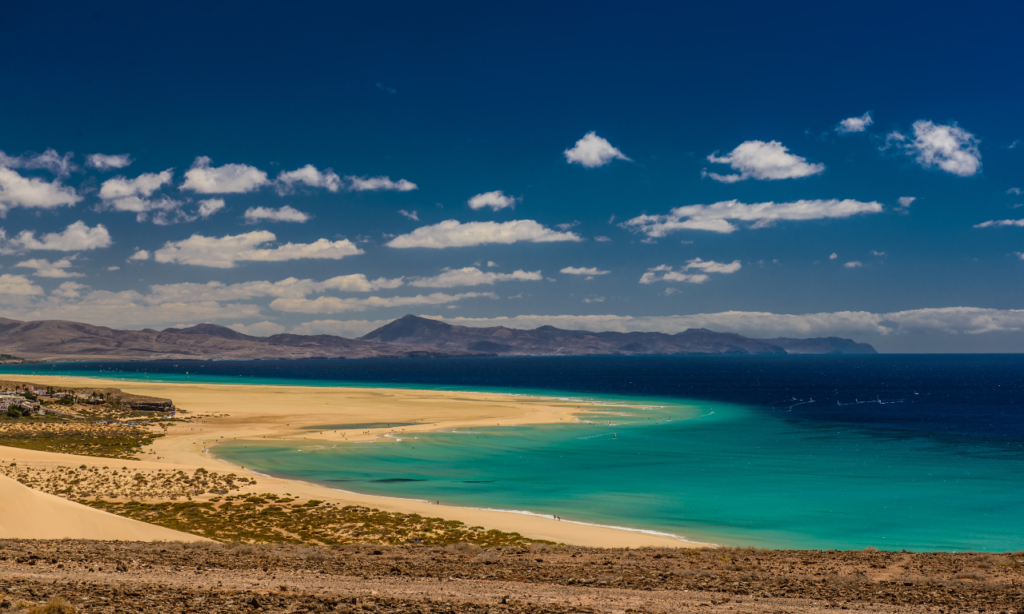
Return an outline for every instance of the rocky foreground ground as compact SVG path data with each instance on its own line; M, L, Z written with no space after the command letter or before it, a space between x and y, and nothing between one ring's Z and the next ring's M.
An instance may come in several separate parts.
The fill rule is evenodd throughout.
M812 612L841 609L887 612L1024 612L1024 553L992 554L918 554L902 552L777 551L749 549L677 550L605 550L541 545L488 549L466 544L443 547L350 545L330 546L111 543L64 541L0 541L0 608L7 612L33 609L62 597L78 612L116 613L141 612L393 612L397 613L460 612L683 612L716 610L734 612Z

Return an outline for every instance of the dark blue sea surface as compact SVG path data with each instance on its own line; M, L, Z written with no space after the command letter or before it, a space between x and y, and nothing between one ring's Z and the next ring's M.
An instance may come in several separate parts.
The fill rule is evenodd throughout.
M946 550L1020 550L1024 542L1024 355L880 355L876 356L701 357L602 357L67 364L22 366L0 370L138 379L258 384L362 385L473 390L585 397L607 405L580 415L580 423L422 434L369 444L299 447L293 442L239 442L217 446L217 455L246 466L348 490L561 516L566 519L664 532L721 543L781 547Z

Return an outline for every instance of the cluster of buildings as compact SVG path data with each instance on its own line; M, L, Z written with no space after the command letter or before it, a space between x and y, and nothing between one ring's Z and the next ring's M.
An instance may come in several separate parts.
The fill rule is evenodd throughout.
M50 399L58 401L71 397L74 403L100 403L101 400L93 396L79 394L72 392L51 392L47 389L28 386L23 390L9 391L0 392L0 413L6 412L12 408L22 411L28 411L38 414L42 414L52 410L43 407L38 399Z

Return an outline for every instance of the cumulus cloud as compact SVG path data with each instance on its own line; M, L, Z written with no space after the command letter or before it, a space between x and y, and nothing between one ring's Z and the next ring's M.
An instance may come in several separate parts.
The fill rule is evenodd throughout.
M196 158L190 170L185 173L185 182L181 185L181 190L188 190L203 194L232 193L247 193L258 189L268 183L267 173L254 167L243 164L228 164L218 167L210 167L211 159L205 156L201 156Z
M253 281L230 284L214 281L203 284L195 283L185 283L154 285L150 287L150 293L144 297L148 304L156 304L172 302L191 302L204 300L221 301L233 301L266 297L281 298L300 298L329 291L350 292L368 292L396 288L403 284L403 278L370 280L364 274L352 274L331 278L321 282L291 277L276 282L264 281Z
M607 274L611 271L601 270L595 267L565 267L560 270L560 273L571 275L598 276Z
M208 218L225 207L225 201L222 199L206 199L198 201L200 206L197 213L200 217L204 219Z
M88 286L75 282L62 282L58 288L51 292L51 296L55 297L72 299L81 297L82 293Z
M673 266L663 265L648 269L638 282L645 285L660 282L677 282L701 284L709 280L712 273L725 274L731 274L741 269L741 264L738 259L730 263L721 263L714 261L707 261L698 258L690 260L681 270L675 270ZM687 273L691 269L699 272L693 273Z
M87 165L98 170L122 169L128 166L134 161L131 155L127 154L117 154L111 155L96 153L87 156Z
M727 164L740 173L724 175L702 171L702 174L722 183L732 183L752 178L760 180L776 180L798 178L819 174L826 169L823 163L808 164L805 158L789 153L787 148L777 141L766 142L754 140L742 143L726 156L709 155L707 159L713 163Z
M379 308L400 307L423 305L438 305L452 303L471 298L485 298L498 299L497 295L492 292L481 293L477 292L471 292L451 295L442 293L434 293L427 295L396 297L342 298L324 296L313 299L287 298L276 299L270 303L270 308L280 311L303 313L333 313L356 312Z
M322 172L312 165L308 164L293 171L280 172L275 182L277 191L280 196L292 193L297 185L304 185L309 187L324 188L331 192L338 192L342 186L342 182L339 176L329 169Z
M74 272L68 270L72 267L71 259L67 258L63 258L55 262L50 262L45 259L32 259L20 262L15 265L16 267L36 269L35 276L49 278L68 278L83 277L83 274Z
M72 161L74 154L70 152L62 156L52 149L47 149L43 154L28 153L18 156L9 156L0 150L0 167L49 170L52 174L64 177L77 168Z
M516 197L507 196L500 190L477 194L468 200L468 204L471 209L477 210L488 207L496 211L505 208L514 208L517 201Z
M1024 219L1005 219L1003 220L993 220L987 221L974 225L974 228L1004 227L1009 226L1024 227Z
M770 226L779 221L799 221L848 218L860 214L882 212L883 206L876 202L862 202L849 199L833 200L801 200L785 203L770 202L747 204L734 200L720 202L710 205L692 205L675 208L667 215L642 215L621 223L622 227L658 238L679 230L702 230L723 233L733 233L737 228L731 221L749 222L752 228L762 228Z
M31 296L36 296L44 294L43 290L26 277L22 275L0 274L0 297Z
M1010 195L1020 195L1023 193L1022 192L1021 188L1016 187L1012 187L1007 190L1007 194Z
M240 333L252 336L263 337L267 337L273 335L282 333L286 330L284 326L270 321L265 321L247 325L241 323L231 324L226 326Z
M830 260L834 260L838 258L838 254L833 252L829 257Z
M265 207L256 207L247 209L244 215L245 220L249 223L256 223L260 221L283 222L290 222L303 223L311 219L311 216L287 205L277 209Z
M955 175L966 177L975 175L981 168L980 140L972 134L961 128L955 122L948 125L937 124L926 120L918 120L913 125L913 139L901 133L894 131L887 136L883 150L895 147L907 154L914 156L917 163L927 169L936 168Z
M82 200L73 187L62 185L59 180L48 182L42 179L34 177L30 178L22 176L10 168L0 165L0 217L4 216L7 210L17 207L46 209L50 209L62 206L72 206Z
M487 244L511 244L519 242L535 242L582 241L581 237L572 232L559 232L546 227L533 220L518 220L500 223L494 222L472 222L463 224L453 219L417 229L411 233L399 236L391 240L387 245L394 248L410 248L419 247L436 248L463 247Z
M0 229L0 253L10 253L29 250L54 251L83 251L108 247L113 243L106 228L101 223L91 229L82 220L69 225L64 231L57 233L48 233L36 238L36 231L24 230L10 240L6 240L2 229Z
M859 261L851 261L844 264L845 269L846 268L856 268L861 267L863 266L861 262Z
M277 262L304 259L336 259L365 253L349 240L330 241L324 238L309 244L286 243L275 248L266 248L261 246L276 240L274 233L267 231L254 231L248 233L219 237L207 237L196 233L183 241L169 242L154 252L155 261L162 263L176 263L219 268L233 268L237 262L253 261L264 262Z
M1005 310L969 307L947 307L880 313L857 311L787 314L733 311L684 315L643 317L608 315L522 315L513 317L482 318L425 316L464 326L501 326L530 329L548 325L566 329L621 332L644 331L674 334L692 328L703 328L761 338L776 337L863 336L868 335L884 337L925 333L942 333L956 335L973 335L991 333L1024 332L1024 310Z
M544 279L540 271L528 272L521 270L517 270L509 274L482 271L475 267L467 267L459 269L447 269L437 276L417 279L409 283L415 287L447 288L466 286L491 285L497 282L504 281L538 281Z
M874 121L870 111L859 117L851 117L840 121L836 128L836 132L843 134L850 133L864 132L870 126L874 123Z
M133 196L148 197L163 186L171 182L173 175L173 169L168 169L159 173L144 173L133 179L129 179L123 176L118 176L103 182L100 189L99 195L102 200L113 200Z
M402 179L396 182L385 176L372 177L368 178L353 176L347 176L346 179L349 183L348 189L352 191L395 191L404 192L416 190L418 187L415 183Z
M316 320L307 322L294 327L291 331L293 334L312 335L327 334L351 338L360 337L391 322L392 320Z
M144 173L133 179L117 176L102 183L99 195L105 207L117 211L136 213L136 219L140 222L145 221L151 213L155 213L153 221L158 224L164 225L180 221L190 221L195 218L187 215L179 209L183 202L164 196L155 199L151 197L155 191L170 183L173 176L173 169L168 169L159 173Z
M632 160L626 156L618 149L613 146L605 139L598 136L592 131L576 142L575 146L563 152L568 163L576 163L588 168L593 168L603 166L616 159L630 161Z

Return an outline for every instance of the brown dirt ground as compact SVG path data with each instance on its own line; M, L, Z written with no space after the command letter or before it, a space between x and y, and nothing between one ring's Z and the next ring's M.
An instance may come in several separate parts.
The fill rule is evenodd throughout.
M0 543L0 602L8 613L63 596L82 613L175 612L384 612L392 613L519 612L819 612L838 608L879 612L1024 612L1024 553L969 554L885 552L777 551L750 549L678 550L611 550L542 546L488 549L463 544L445 547L348 545L336 546L243 545L10 540Z

